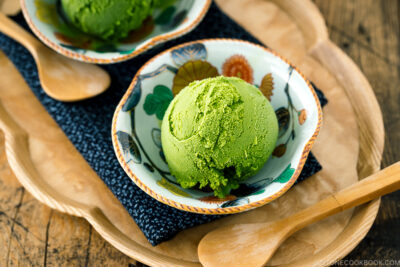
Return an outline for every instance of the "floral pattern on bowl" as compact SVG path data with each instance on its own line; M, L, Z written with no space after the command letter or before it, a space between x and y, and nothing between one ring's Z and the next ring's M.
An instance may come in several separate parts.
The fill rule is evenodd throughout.
M187 33L199 24L202 19L205 15L211 3L211 0L167 0L171 4L155 10L152 16L148 17L139 29L132 31L128 37L117 43L110 43L83 33L76 29L68 23L61 10L60 0L20 0L24 16L28 24L37 37L50 47L65 56L78 60L92 63L107 64L119 62L132 58L149 49L156 45L178 37Z
M128 175L142 190L163 203L187 211L208 214L224 214L240 212L263 205L279 197L293 185L301 171L321 126L322 120L322 113L319 101L311 85L298 70L286 60L269 49L245 41L229 39L212 39L187 43L168 50L158 55L149 61L138 71L125 95L119 104L114 115L112 129L112 139L117 158ZM168 105L179 91L192 81L218 75L237 76L249 82L253 82L270 101L277 115L279 124L279 138L272 156L259 173L240 184L239 188L231 191L230 195L221 200L212 194L194 189L183 189L170 173L162 150L160 125Z

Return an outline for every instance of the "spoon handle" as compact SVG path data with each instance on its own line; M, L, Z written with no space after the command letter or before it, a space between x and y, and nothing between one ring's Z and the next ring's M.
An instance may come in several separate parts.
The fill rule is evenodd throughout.
M16 41L18 42L28 49L31 53L31 54L35 55L36 48L41 44L38 40L20 26L12 20L5 15L1 13L0 14L0 31L5 34L12 38Z
M400 189L400 162L398 162L378 172L343 190L336 193L312 206L293 215L281 220L282 225L291 226L290 228L289 235L299 230L308 225L345 210L362 204Z

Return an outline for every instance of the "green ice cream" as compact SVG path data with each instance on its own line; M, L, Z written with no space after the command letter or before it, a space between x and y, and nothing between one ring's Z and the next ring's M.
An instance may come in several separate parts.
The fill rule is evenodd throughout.
M70 22L85 33L107 40L117 40L126 37L130 31L139 28L144 20L151 14L153 7L153 0L61 0L63 10Z
M276 144L278 133L278 125L275 113L269 102L257 88L238 78L230 78L221 76L193 82L182 90L173 100L169 106L163 118L161 134L163 150L171 173L184 188L198 187L203 188L211 188L216 196L223 197L229 194L230 190L238 187L238 183L257 173L270 156Z

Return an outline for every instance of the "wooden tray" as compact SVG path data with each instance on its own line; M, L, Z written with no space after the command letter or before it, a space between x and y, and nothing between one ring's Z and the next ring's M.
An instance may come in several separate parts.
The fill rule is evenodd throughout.
M384 133L381 112L369 83L354 63L329 40L324 21L318 10L310 0L218 0L219 5L243 26L267 45L288 58L325 92L330 101L324 109L325 122L319 138L313 150L325 169L293 188L283 196L270 204L246 213L235 215L181 232L175 238L156 247L152 247L127 212L81 156L34 96L20 75L4 55L0 53L0 127L5 133L7 158L11 167L20 181L32 195L47 205L60 211L86 218L105 239L124 253L146 264L168 266L199 266L197 255L197 244L205 233L222 225L235 223L273 220L300 210L366 176L380 169ZM353 249L367 233L376 216L380 201L376 200L359 208L339 214L300 231L283 244L268 265L327 265L343 257Z

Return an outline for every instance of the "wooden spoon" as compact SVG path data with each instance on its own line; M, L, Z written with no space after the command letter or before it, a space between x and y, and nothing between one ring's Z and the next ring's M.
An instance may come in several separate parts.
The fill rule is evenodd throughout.
M6 15L14 16L15 15L19 13L21 9L19 0L0 0L0 12Z
M17 41L27 48L33 56L37 65L40 81L43 88L46 93L53 98L62 101L75 101L90 98L103 92L110 86L110 78L107 72L95 65L76 61L62 56L46 47L39 41L6 16L0 13L0 31Z
M279 246L292 234L308 225L345 210L362 204L384 195L400 189L400 162L398 162L366 178L341 191L336 193L308 208L286 218L277 221L264 223L244 224L231 225L217 229L207 234L200 242L198 248L198 253L200 261L204 266L227 266L231 267L238 266L261 266L267 263Z

